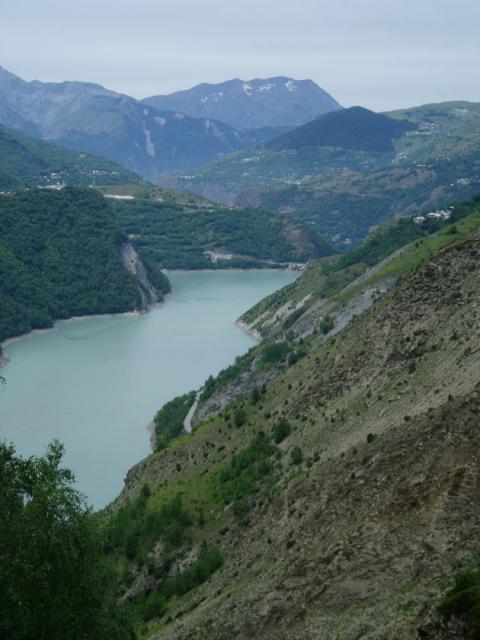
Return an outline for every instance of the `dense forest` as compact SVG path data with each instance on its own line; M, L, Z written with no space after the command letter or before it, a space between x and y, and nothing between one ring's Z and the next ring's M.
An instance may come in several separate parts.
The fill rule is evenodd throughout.
M88 186L92 184L100 184L105 185L112 184L135 183L141 181L137 175L111 161L87 154L69 150L58 145L28 136L0 125L0 190L9 190L22 186L45 186L59 182L63 182L73 186Z
M277 150L310 146L327 146L370 151L393 151L393 140L416 127L412 124L405 120L395 120L384 115L375 113L359 106L328 113L277 138L267 143L267 148Z
M187 269L212 268L213 264L207 251L216 251L235 254L232 260L218 260L217 267L259 267L267 261L282 263L293 261L305 261L311 257L330 255L332 248L316 234L298 224L295 244L289 237L288 224L281 218L261 210L251 209L231 209L212 206L211 208L187 208L175 203L163 203L145 199L137 199L133 201L115 203L119 224L129 236L143 259L156 262L164 268L183 268Z
M0 198L0 340L27 332L32 329L50 327L55 319L88 314L121 312L139 307L141 303L137 282L122 265L119 253L120 244L126 239L116 223L111 205L97 192L87 189L67 188L61 191L31 190Z

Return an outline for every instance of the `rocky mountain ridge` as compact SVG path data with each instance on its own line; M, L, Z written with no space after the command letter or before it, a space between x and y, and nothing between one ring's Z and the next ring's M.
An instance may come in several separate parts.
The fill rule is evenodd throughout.
M195 117L208 117L222 121L240 130L283 126L294 127L305 123L325 113L341 109L341 105L325 91L311 80L300 80L282 76L262 79L254 79L247 81L237 79L215 84L202 83L190 89L166 95L159 95L145 98L144 102L158 109L181 111Z
M248 130L243 126L236 128L211 115L194 117L171 105L167 108L154 106L155 100L141 102L93 83L77 82L45 83L38 81L27 82L0 67L0 123L28 134L54 141L72 149L98 155L116 162L154 182L163 174L188 171L244 147L265 142L284 131L269 112L286 107L285 96L274 95L268 103L263 104L264 120ZM307 105L311 100L310 92L324 96L317 100L320 111L325 98L321 89L315 86L304 92L299 90L296 105L297 110L308 112ZM297 89L291 88L285 95L297 94ZM335 107L334 99L328 98Z

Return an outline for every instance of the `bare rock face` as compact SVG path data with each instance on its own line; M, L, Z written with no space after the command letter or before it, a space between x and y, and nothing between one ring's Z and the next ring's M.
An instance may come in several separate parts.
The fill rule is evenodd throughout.
M129 243L123 243L120 247L120 252L122 263L128 271L138 282L139 287L142 300L142 308L146 309L151 305L158 301L156 292L153 286L150 282L145 268L133 246Z

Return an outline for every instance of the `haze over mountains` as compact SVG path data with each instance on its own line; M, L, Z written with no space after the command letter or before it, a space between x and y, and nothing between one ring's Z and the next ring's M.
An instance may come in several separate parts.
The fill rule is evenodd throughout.
M264 79L255 79L247 81L236 79L216 84L203 83L185 91L180 91L167 95L158 95L147 98L142 101L159 110L177 110L198 118L205 117L220 120L238 129L254 129L270 126L298 126L326 113L343 108L336 100L311 80L296 80L282 76Z
M191 170L231 152L253 144L262 143L283 131L276 128L281 125L290 126L306 122L316 115L341 107L311 80L298 82L291 79L269 79L242 84L242 100L238 99L238 80L223 84L233 86L231 91L224 90L226 118L214 119L219 109L203 108L205 116L193 117L187 114L196 110L183 110L175 105L194 101L199 87L182 93L183 103L175 93L167 106L156 108L155 103L163 100L151 98L144 103L92 83L78 82L44 83L37 81L27 82L0 67L0 123L27 133L55 141L73 149L100 155L117 162L153 181L162 173ZM237 129L224 121L235 120ZM244 115L235 118L235 113Z
M479 489L480 464L480 197L457 204L480 190L480 104L461 102L433 104L382 114L360 107L343 108L314 83L284 77L198 86L188 91L139 101L95 84L26 82L0 68L0 207L0 341L74 316L147 310L171 290L164 270L207 270L198 276L215 279L220 269L295 269L303 273L242 314L238 322L257 342L223 371L213 367L206 381L187 377L197 357L188 342L176 397L157 399L178 352L156 349L155 337L200 343L203 357L224 352L225 334L213 345L195 331L201 325L211 328L211 317L187 305L191 294L211 310L216 290L204 296L195 285L177 297L185 324L172 322L146 335L154 367L144 380L136 380L129 363L146 364L137 340L122 333L100 354L86 343L84 364L69 357L68 367L84 369L89 388L75 383L41 351L41 374L58 369L71 388L63 395L54 376L48 384L71 405L44 400L37 410L22 385L18 402L26 405L36 431L44 435L35 418L48 408L75 433L86 460L108 424L116 430L104 440L109 454L118 459L121 432L111 408L121 397L106 368L98 384L100 425L93 437L69 425L76 399L88 403L93 357L107 363L118 344L129 348L117 369L133 393L131 404L148 406L142 394L149 384L158 404L132 437L146 439L145 424L149 419L153 451L127 472L123 493L99 515L76 507L52 449L46 460L15 461L14 450L0 442L0 638L77 638L109 640L267 640L480 639ZM183 193L159 188L161 179L176 179ZM227 207L188 193L223 196ZM229 307L236 290L221 285ZM106 318L95 345L103 342L110 319ZM74 330L67 340L91 340ZM70 517L80 509L82 528ZM106 454L100 473L110 472ZM67 509L55 506L67 497Z
M195 193L224 204L262 207L274 213L305 222L340 249L361 243L374 225L405 210L412 214L428 211L447 202L455 202L473 195L480 183L478 142L480 138L480 104L457 102L421 106L380 115L362 107L342 108L338 102L311 80L297 80L283 76L246 81L237 79L217 84L203 84L166 96L158 95L139 101L92 83L76 82L50 83L26 82L0 67L0 123L73 149L112 160L155 183Z

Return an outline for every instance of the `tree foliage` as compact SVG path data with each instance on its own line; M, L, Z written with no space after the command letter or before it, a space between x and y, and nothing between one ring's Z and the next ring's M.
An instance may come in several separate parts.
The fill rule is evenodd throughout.
M332 248L313 232L298 225L296 243L290 240L286 231L287 223L279 217L265 211L250 208L230 209L219 207L190 209L174 203L160 203L145 199L137 199L133 201L114 203L120 225L133 238L133 242L143 259L156 262L164 268L179 269L242 267L246 268L262 266L262 261L267 260L283 263L306 260L316 256L331 255ZM231 260L223 259L214 264L207 251L239 254Z
M101 534L96 521L85 504L84 499L73 486L73 476L70 471L61 467L63 448L58 442L53 442L43 457L25 459L18 456L12 446L0 443L0 637L10 640L29 640L34 637L43 640L126 640L134 637L127 621L113 611L111 597L112 577L102 553Z
M55 319L98 313L114 313L134 309L140 305L139 290L133 278L120 263L119 247L126 239L115 221L112 209L101 195L90 189L67 188L61 191L31 190L0 198L0 340L27 332L32 329L50 327Z

